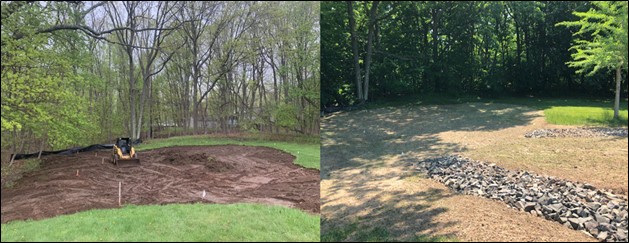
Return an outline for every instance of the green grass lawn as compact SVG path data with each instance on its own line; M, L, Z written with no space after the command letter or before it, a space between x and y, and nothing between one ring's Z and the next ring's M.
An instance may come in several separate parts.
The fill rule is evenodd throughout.
M623 110L620 110L619 117L621 119L615 120L613 118L613 109L600 107L590 107L568 106L555 106L544 110L544 114L547 122L554 124L571 125L592 125L596 126L600 125L607 126L627 126L628 118L628 113L627 109Z
M129 206L119 209L93 210L36 221L15 221L2 225L1 241L154 241L319 241L319 216L304 213L300 210L276 206L267 206L251 204L235 204L227 205L205 204L190 204L174 205Z
M437 105L458 104L474 102L489 103L502 103L527 106L544 111L547 122L554 124L565 125L610 126L627 126L628 120L628 103L626 99L620 101L620 119L616 120L613 119L613 99L567 98L506 97L500 98L484 98L473 96L467 96L455 97L444 95L426 94L424 95L413 95L396 97L382 98L367 104L365 108L370 109L385 107L391 107L425 105Z
M394 242L396 241L389 233L386 229L377 227L368 229L359 228L358 223L353 223L329 230L321 234L321 242L339 242L347 240L350 236L352 237L351 241L364 242ZM454 242L458 241L457 239L452 237L439 236L417 235L410 242Z
M613 119L613 100L587 99L583 99L537 98L506 98L504 99L496 99L491 102L504 103L519 105L524 105L538 109L543 110L546 121L552 124L566 125L609 126L627 126L628 105L627 100L620 101L619 117L618 121Z
M181 137L174 137L166 139L159 139L147 141L147 142L136 147L138 151L146 150L164 147L195 145L221 145L230 144L252 146L264 146L273 148L288 152L296 157L295 163L304 167L319 169L320 167L320 144L311 142L305 143L299 143L283 141L270 141L258 139L252 139L238 140L234 138L227 138L200 136L185 136Z

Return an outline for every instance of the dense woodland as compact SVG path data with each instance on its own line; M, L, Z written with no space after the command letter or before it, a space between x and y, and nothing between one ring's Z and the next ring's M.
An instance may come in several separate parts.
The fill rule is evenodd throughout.
M484 97L509 96L569 96L614 98L617 74L622 80L621 93L627 97L627 2L577 2L539 1L507 2L471 1L467 2L443 1L386 2L372 1L321 2L321 34L322 106L344 106L388 96L435 93L446 95L478 95Z
M23 152L110 141L119 136L128 136L138 140L172 132L204 134L215 132L258 132L304 134L319 134L319 2L164 2L142 1L90 2L74 1L60 2L2 2L1 58L2 94L2 151Z

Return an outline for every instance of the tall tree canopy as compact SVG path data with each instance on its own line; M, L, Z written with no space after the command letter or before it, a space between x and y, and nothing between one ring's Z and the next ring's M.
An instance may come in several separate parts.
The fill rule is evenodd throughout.
M315 2L236 2L220 1L198 2L128 1L83 2L79 1L56 2L52 1L22 2L2 2L2 73L2 148L13 153L71 146L81 144L111 141L116 137L148 138L169 132L200 133L239 131L314 134L318 133L319 97L319 4Z
M321 2L322 52L322 106L348 105L360 102L365 98L369 100L396 95L435 93L451 95L512 96L562 96L571 95L611 97L614 73L598 72L592 75L577 72L578 68L567 64L575 50L571 48L574 29L555 26L559 22L580 21L572 12L587 12L591 9L597 9L597 4L574 1L528 1L524 2L498 1L476 1L462 2L440 1L386 2L365 1ZM613 20L616 26L626 20L626 16ZM582 36L582 40L593 41L592 36ZM620 93L627 95L626 84Z

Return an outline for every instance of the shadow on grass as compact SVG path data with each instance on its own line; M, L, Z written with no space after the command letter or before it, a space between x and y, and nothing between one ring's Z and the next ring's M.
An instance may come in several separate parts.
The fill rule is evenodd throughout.
M420 95L412 95L385 97L378 98L369 102L365 106L366 109L374 109L386 107L405 107L423 105L436 105L459 104L476 102L487 103L501 103L519 105L523 105L542 110L550 108L554 106L572 106L595 107L608 108L613 109L614 103L614 99L580 98L557 98L535 97L511 97L485 98L477 96L452 96L440 94L422 94ZM620 101L620 110L628 110L628 102L626 98Z
M603 119L596 119L590 118L586 119L586 122L591 124L607 126L613 127L617 127L628 126L628 121L629 121L627 117L619 116L619 118L614 120L613 115L613 110L604 110L600 116Z
M433 156L467 151L466 144L444 142L440 137L440 133L463 131L494 131L530 123L538 115L533 115L530 108L501 104L477 103L470 103L462 105L391 107L361 110L352 112L338 113L324 119L322 123L321 172L322 182L331 179L337 180L321 194L322 208L322 241L389 241L393 240L412 241L424 240L433 241L453 239L454 233L450 235L438 235L445 228L450 228L458 223L457 221L437 222L434 218L448 210L441 207L435 208L430 206L436 201L452 195L448 192L435 189L429 189L418 192L409 192L404 189L385 189L373 181L390 180L406 180L409 173L402 173L394 168L404 168L408 163L425 156ZM373 173L376 168L387 168L388 173ZM344 203L344 198L352 198L360 203Z
M321 242L353 241L364 242L389 242L401 237L402 241L426 242L455 241L454 233L446 235L439 235L435 229L454 226L457 222L453 221L445 223L433 221L434 217L446 212L447 208L430 208L430 203L451 195L439 189L432 189L425 192L408 194L401 191L394 191L393 193L400 196L392 199L385 199L384 193L370 199L364 203L375 206L372 212L367 215L345 220L333 219L322 217ZM363 209L362 205L355 206L337 205L338 206L327 207L326 210L341 211L347 213L354 214ZM408 201L421 201L423 204L408 205L402 206ZM426 235L416 235L417 229L428 230ZM359 191L370 190L364 187L355 189Z
M468 150L460 144L444 142L438 135L443 132L454 131L494 131L527 124L538 115L524 114L532 110L526 107L518 107L510 105L483 103L471 103L463 105L421 106L407 108L395 107L340 113L327 118L322 125L322 141L321 155L322 179L326 179L330 172L362 166L366 168L381 165L378 161L401 155L412 153L429 154L441 153L462 152Z
M363 231L358 231L358 223L351 223L340 228L336 228L331 230L326 233L321 235L321 242L338 242L343 240L347 238L356 231L355 241L360 242L391 242L390 234L387 230L379 227L375 227L369 230ZM456 238L449 236L439 236L435 237L424 235L420 235L410 240L410 242L457 242Z

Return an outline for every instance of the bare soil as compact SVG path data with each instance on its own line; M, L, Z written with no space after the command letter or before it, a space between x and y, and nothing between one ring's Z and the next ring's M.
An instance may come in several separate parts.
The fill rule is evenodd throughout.
M265 147L226 145L224 146L193 146L164 148L138 152L142 166L115 166L109 160L109 151L90 152L67 156L55 155L43 158L41 167L36 171L27 174L12 187L1 191L1 222L5 223L13 220L40 219L97 208L118 208L118 184L122 182L122 204L134 204L138 205L200 202L225 204L232 203L258 203L280 205L297 208L312 213L319 213L319 170L307 169L293 164L294 156L278 150Z

